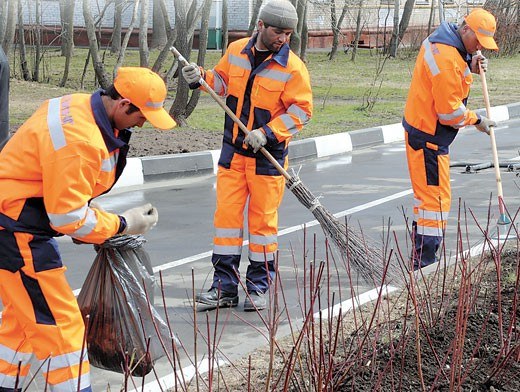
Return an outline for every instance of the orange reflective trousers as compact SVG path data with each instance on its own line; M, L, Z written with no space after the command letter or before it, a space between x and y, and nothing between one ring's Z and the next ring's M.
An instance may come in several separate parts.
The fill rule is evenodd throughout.
M264 292L269 288L269 283L274 277L274 265L275 255L278 248L277 234L278 230L278 209L284 193L285 180L283 176L256 175L256 158L234 154L229 170L219 165L217 176L217 187L216 210L214 218L215 234L212 261L214 268L214 277L212 286L231 293L236 293L238 288L239 268L242 250L244 219L244 210L249 197L249 202L247 211L248 219L249 244L248 251L249 264L246 275L246 287L249 292L255 291Z
M53 238L43 237L33 234L0 230L0 240L3 245L0 249L0 294L4 306L0 329L0 391L20 390L29 373L30 364L34 359L34 355L48 384L48 391L91 391L88 361L86 347L83 347L84 325L75 297L65 277L66 267L62 266L57 249L57 243Z
M451 205L451 194L448 147L440 146L424 140L421 136L422 132L409 130L405 133L407 160L414 196L414 208L413 235L414 248L412 256L415 269L424 267L437 261L436 254L442 241Z

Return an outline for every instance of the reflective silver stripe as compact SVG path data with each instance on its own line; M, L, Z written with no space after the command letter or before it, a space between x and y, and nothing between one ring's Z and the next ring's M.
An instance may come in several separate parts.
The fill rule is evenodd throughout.
M215 236L221 238L242 238L243 236L243 229L239 228L215 228Z
M464 104L461 103L461 104L458 109L457 109L450 113L438 113L438 116L440 120L449 121L460 117L464 115L467 110L467 109Z
M79 365L80 361L81 350L70 353L58 355L59 356L53 356L49 358L49 370L52 371L66 368L74 366ZM84 350L83 355L83 361L88 360L88 356L86 350ZM47 362L44 366L45 370L47 367Z
M8 363L18 366L18 363L27 364L31 359L33 355L32 353L22 353L14 350L4 345L0 345L0 359Z
M241 255L242 251L242 246L220 245L214 245L213 249L213 253L219 255Z
M251 65L248 59L246 59L230 54L229 57L229 63L235 66L242 68L246 70L251 70Z
M425 48L424 58L433 76L435 76L440 73L440 71L436 63L432 50L431 45L428 39L423 40L423 44Z
M292 135L296 134L298 131L296 124L292 117L288 114L284 114L278 117L280 118L288 132Z
M275 252L266 252L264 255L264 252L254 252L250 251L249 250L248 257L251 261L260 262L270 261L274 260L275 256Z
M480 27L478 28L478 32L484 35L491 37L493 37L494 33L493 31L482 29L484 28Z
M464 126L465 126L465 117L464 117L457 123L452 125L453 128L458 129Z
M466 68L464 72L464 77L466 77L471 74L471 72L470 68L466 66Z
M227 94L227 86L221 76L217 72L213 71L214 79L214 89L216 93L222 96L226 96Z
M418 225L417 226L417 233L421 235L426 235L433 236L442 237L443 235L442 229L438 228L429 227Z
M79 377L77 378L73 378L58 384L53 385L49 384L50 392L63 392L78 391L78 383ZM81 375L79 390L83 390L91 386L90 375L89 373L85 373Z
M76 210L69 212L65 214L52 214L48 213L49 218L52 225L58 227L73 223L80 220L84 218L87 212L88 207L87 203L80 208Z
M106 172L110 172L116 167L117 163L117 157L114 155L113 155L107 159L103 160L101 168L102 171Z
M17 380L17 376L12 376L4 374L0 374L0 386L3 388L7 388L12 389L16 386ZM22 388L24 384L27 377L28 376L18 376L18 380L17 390L22 390L18 388Z
M47 124L52 142L54 147L55 151L63 148L66 144L65 136L63 130L60 113L61 98L55 98L50 100L49 99L47 118Z
M146 105L146 107L158 108L162 108L164 104L164 101L157 102L147 101L145 105Z
M249 235L249 238L250 244L264 245L275 244L277 243L277 235L261 236L263 235Z
M87 211L87 215L83 225L77 230L69 235L76 237L83 237L89 234L93 231L96 226L98 221L96 215L93 210L89 208Z
M287 109L287 113L289 113L297 117L304 125L308 123L309 119L309 118L307 114L303 109L298 106L294 104Z
M258 73L258 76L286 83L288 81L291 79L291 74L267 68Z
M419 210L419 213L415 215L419 218L431 220L440 221L447 220L449 216L449 212L437 212L433 211Z

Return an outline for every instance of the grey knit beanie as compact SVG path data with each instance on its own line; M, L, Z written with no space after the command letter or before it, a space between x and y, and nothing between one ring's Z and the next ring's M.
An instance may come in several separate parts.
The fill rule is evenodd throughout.
M283 29L296 29L298 21L298 16L295 7L287 0L271 0L264 5L259 14L259 19L263 21L267 25Z

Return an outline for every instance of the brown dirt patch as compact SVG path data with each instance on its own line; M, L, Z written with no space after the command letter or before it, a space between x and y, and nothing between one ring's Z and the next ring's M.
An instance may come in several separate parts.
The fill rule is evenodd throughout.
M154 129L134 129L130 143L129 157L138 157L169 154L188 153L206 150L213 150L221 148L222 136L222 132L215 132L184 127L186 128L177 128L167 131L162 131Z
M306 326L292 336L277 341L271 362L269 346L255 351L250 356L220 370L215 368L213 387L228 391L269 390L313 391L318 390L343 391L422 391L436 391L520 391L520 308L518 304L520 257L517 249L504 251L500 259L501 265L500 283L498 283L494 259L490 257L469 261L419 280L414 290L406 289L383 299L380 304L369 303L337 320L323 320ZM414 310L411 292L415 292L418 312ZM288 384L283 382L291 368ZM420 351L417 344L419 335Z

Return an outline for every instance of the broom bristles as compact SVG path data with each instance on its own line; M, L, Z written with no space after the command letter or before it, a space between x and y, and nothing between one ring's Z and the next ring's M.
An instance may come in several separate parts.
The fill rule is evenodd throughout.
M287 180L286 186L306 208L310 210L317 220L322 228L325 234L331 241L345 259L362 278L368 282L380 285L384 277L391 279L399 277L398 271L394 271L390 269L385 273L384 257L381 252L373 245L373 241L359 234L349 226L345 225L329 212L303 183L298 176L293 176Z

